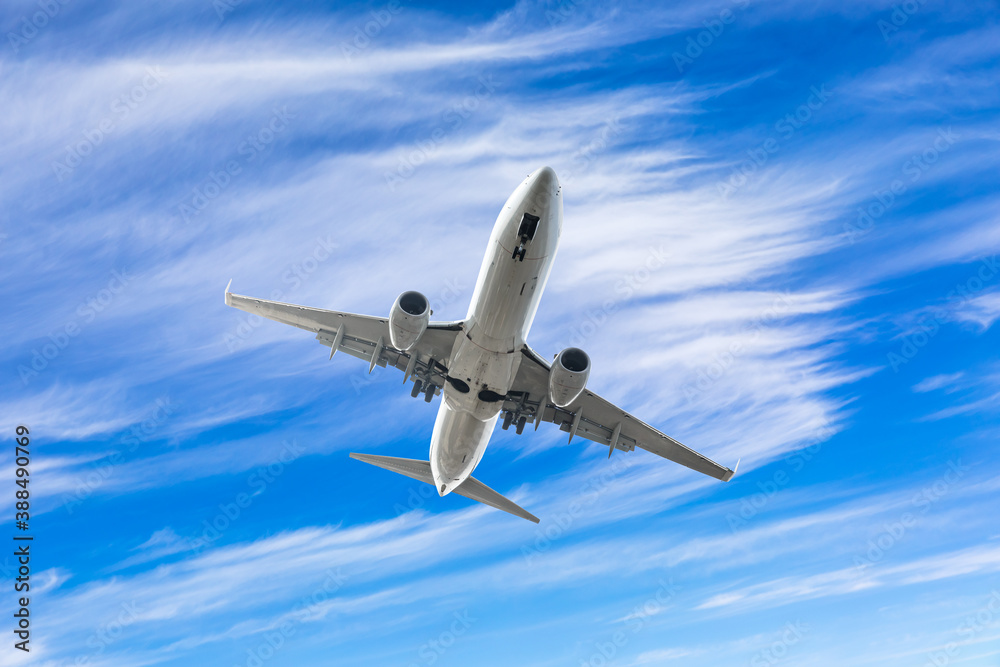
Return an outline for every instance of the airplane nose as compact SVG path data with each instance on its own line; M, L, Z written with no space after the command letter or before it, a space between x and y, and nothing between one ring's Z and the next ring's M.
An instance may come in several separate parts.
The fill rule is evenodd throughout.
M558 186L559 182L554 170L551 167L543 166L531 174L534 185L539 189L549 191Z

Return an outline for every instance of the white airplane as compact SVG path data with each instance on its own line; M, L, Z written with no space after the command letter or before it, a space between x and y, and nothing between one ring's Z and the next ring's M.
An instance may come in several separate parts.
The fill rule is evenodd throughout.
M429 461L352 453L351 457L433 485L441 497L453 492L537 523L539 519L471 476L483 456L499 416L504 430L513 425L520 435L527 423L553 422L572 439L576 435L609 447L609 458L615 449L629 452L638 447L725 482L737 471L716 463L648 425L585 388L591 363L587 353L571 346L556 355L551 365L525 343L557 249L563 218L561 187L553 169L544 166L529 175L509 197L495 222L466 319L453 322L431 322L428 298L416 291L405 291L394 301L388 319L299 306L232 294L226 286L225 302L229 306L313 332L322 344L331 347L330 358L340 349L369 363L369 373L377 366L391 366L404 371L403 383L413 378L412 397L423 393L426 402L443 393L431 438Z

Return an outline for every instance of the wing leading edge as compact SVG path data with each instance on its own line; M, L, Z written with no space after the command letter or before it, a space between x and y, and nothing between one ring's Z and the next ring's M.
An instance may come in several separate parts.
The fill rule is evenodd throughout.
M377 317L320 309L232 294L227 286L225 297L226 305L269 319L313 332L320 343L331 348L330 358L339 350L369 363L369 373L375 366L392 367L404 371L404 382L411 378L420 380L424 388L433 387L438 394L447 376L447 367L455 339L462 329L462 322L431 322L415 346L406 352L397 350L390 346L388 319Z
M522 348L522 360L514 385L503 408L517 413L535 415L535 429L542 421L556 424L572 438L578 436L609 447L609 457L615 449L631 451L638 447L722 481L729 481L735 473L739 463L732 469L715 462L647 424L596 394L586 389L576 401L562 409L547 401L547 389L550 365L525 344Z

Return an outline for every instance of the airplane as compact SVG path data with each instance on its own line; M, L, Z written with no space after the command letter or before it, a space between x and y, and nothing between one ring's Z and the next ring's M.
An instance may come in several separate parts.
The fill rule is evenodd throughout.
M551 365L525 342L550 272L559 241L563 217L562 188L553 169L544 166L528 175L508 198L495 223L465 320L432 323L429 300L417 291L404 291L394 302L387 318L325 310L232 294L228 284L224 302L229 306L312 332L320 343L330 348L330 360L338 350L368 362L370 369L390 366L403 371L403 383L413 379L411 395L431 402L435 395L442 395L430 442L429 461L355 453L350 457L432 485L442 497L452 492L536 523L539 519L472 476L482 458L499 418L505 431L513 425L519 435L530 422L536 431L542 422L552 423L568 434L571 443L575 435L608 447L609 459L616 449L628 453L638 447L717 479L729 482L739 466L729 469L696 452L586 389L591 363L585 351L571 346L556 354Z

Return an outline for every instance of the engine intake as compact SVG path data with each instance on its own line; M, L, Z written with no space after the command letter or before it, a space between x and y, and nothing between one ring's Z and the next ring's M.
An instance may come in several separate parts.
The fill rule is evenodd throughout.
M408 291L401 294L396 300L391 309L389 319L389 334L391 345L398 350L405 351L413 347L426 329L429 322L430 313L428 299L422 294L415 291Z
M560 408L568 406L581 395L586 385L590 369L590 359L582 349L570 347L565 349L558 354L551 367L549 379L549 397L553 404Z

